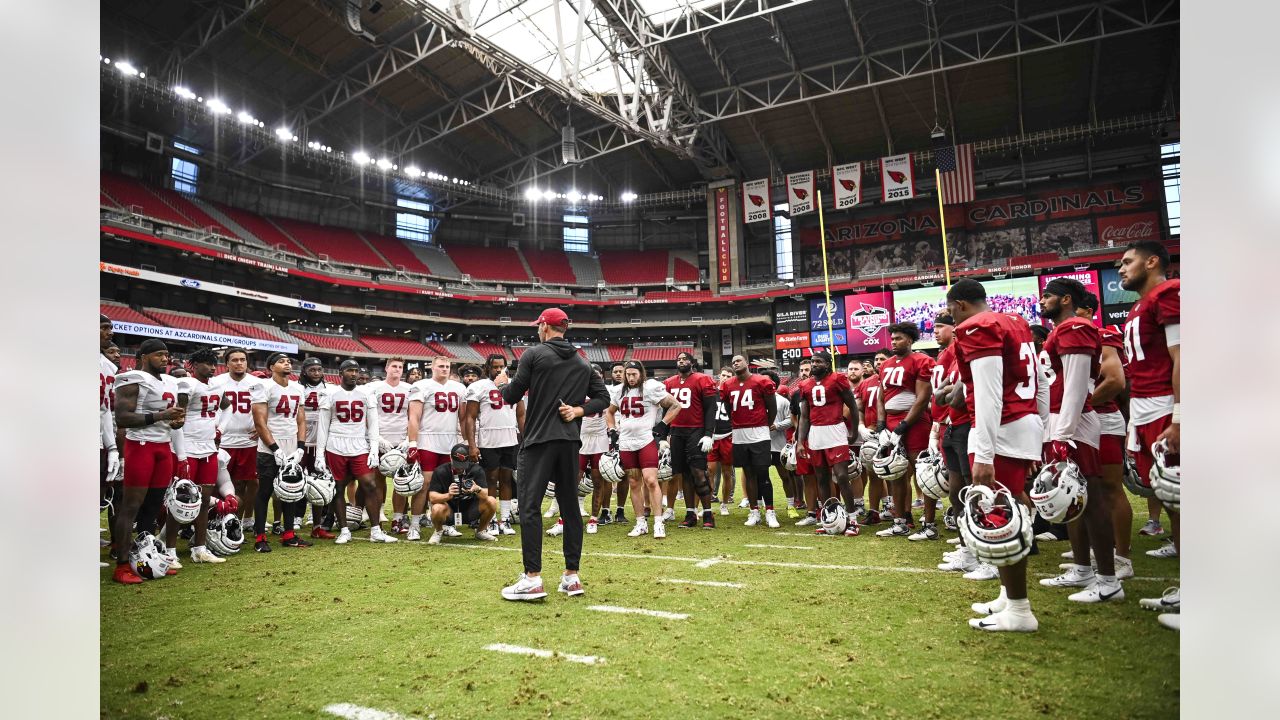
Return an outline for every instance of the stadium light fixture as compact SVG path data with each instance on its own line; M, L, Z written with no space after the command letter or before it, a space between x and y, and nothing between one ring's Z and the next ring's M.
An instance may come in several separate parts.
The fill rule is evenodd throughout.
M188 88L181 86L174 86L173 91L179 96L189 100L195 99L197 97L195 93Z
M210 111L219 115L228 114L232 111L224 102L217 98L211 98L206 104Z
M106 57L102 57L102 62L105 64L110 65L112 61L111 60L110 58Z
M567 194L567 199L571 202L575 203L581 200L582 198L581 194L575 189L571 189Z
M556 199L557 195L552 191L548 189L548 190L543 191L542 196L543 199L548 201Z
M381 158L376 161L376 166L380 169L384 171L392 169L393 165L387 158Z
M633 202L638 199L638 194L629 191L622 193L621 198L620 198L622 202L627 203Z
M371 159L364 151L355 151L352 156L352 160L359 165L365 165L371 163Z
M138 76L139 72L132 64L127 61L117 61L116 68L123 74L133 76Z
M536 203L541 197L541 193L535 188L529 188L525 191L524 196L527 201L534 202Z
M283 141L289 141L297 139L288 128L283 127L275 128L275 133L278 138Z
M423 174L421 170L414 166L410 166L405 169L405 174L411 177L419 177Z

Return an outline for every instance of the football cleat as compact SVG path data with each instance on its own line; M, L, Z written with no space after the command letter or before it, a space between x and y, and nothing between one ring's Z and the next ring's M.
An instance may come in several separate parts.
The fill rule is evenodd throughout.
M810 526L814 525L818 523L818 519L812 515L807 515L795 523L796 526L801 527Z
M938 564L937 569L948 572L957 572L966 573L974 571L978 568L979 563L966 548L962 548L954 553L944 557L945 562Z
M461 532L455 527L451 525L445 525L443 529L443 533L445 537L461 537Z
M633 530L628 533L628 537L638 537L642 535L648 534L648 527L647 522L643 519L638 519L633 529Z
M1176 545L1171 541L1167 541L1163 546L1155 550L1146 551L1146 555L1153 557L1164 559L1178 557L1178 551Z
M1096 575L1091 567L1083 569L1073 564L1062 574L1052 578L1040 579L1040 585L1048 587L1086 588L1095 583Z
M441 543L443 538L443 533L438 531L433 531L432 535L428 539L427 543L433 545L437 545Z
M1149 519L1139 531L1139 535L1150 536L1158 536L1164 534L1164 530L1160 522L1154 519Z
M1038 622L1034 615L1029 613L1021 614L1015 614L1010 609L1006 609L983 618L973 618L968 621L970 627L987 632L1034 632L1038 630Z
M1170 587L1164 591L1162 597L1158 598L1143 598L1139 600L1139 607L1144 609L1167 613L1180 613L1180 589L1177 587Z
M1123 601L1125 597L1123 587L1118 580L1110 584L1105 584L1099 578L1082 591L1067 596L1069 601L1084 603L1097 603L1113 601Z
M765 519L766 525L770 528L779 528L781 526L777 518L775 510L771 509L765 510Z
M421 530L416 524L409 526L406 536L406 541L419 541L421 538Z
M911 533L906 520L902 518L895 518L892 525L885 529L876 532L876 536L881 537L905 537L910 535Z
M227 561L223 558L219 557L203 546L198 546L191 549L190 557L193 563L223 563Z
M564 529L563 521L557 521L551 528L547 530L546 535L554 537L563 535Z
M758 509L752 509L749 514L748 518L744 524L745 526L752 527L758 525L761 521L761 516Z
M964 573L963 577L968 580L981 581L993 580L998 578L998 572L995 566L985 562L979 562L976 568L971 571Z
M504 520L498 524L498 529L500 535L515 535L516 531L513 529L509 520Z
M586 531L585 529L586 534L597 534L598 530L598 524L597 520L593 518L587 524Z
M654 521L653 537L656 539L662 539L666 537L665 525L665 521L659 519Z
M369 540L375 543L393 543L398 542L398 538L392 535L385 533L379 525L371 526Z
M287 539L282 540L280 544L284 547L299 548L311 547L312 544L303 540L296 535L295 535Z
M350 542L352 538L351 531L348 527L342 527L335 541L335 544L346 544Z
M939 540L939 534L935 523L922 523L921 529L914 533L908 535L908 540L910 541Z
M488 542L492 542L497 540L496 536L485 530L476 530L474 535L477 540Z
M1157 617L1157 619L1161 626L1175 631L1180 633L1180 614L1170 614L1162 614Z

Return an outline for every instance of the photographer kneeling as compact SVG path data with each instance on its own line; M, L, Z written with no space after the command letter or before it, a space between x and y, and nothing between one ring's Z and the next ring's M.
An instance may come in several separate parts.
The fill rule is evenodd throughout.
M467 444L455 444L450 453L450 463L436 467L431 476L428 492L430 507L430 516L434 531L427 544L439 544L443 537L443 528L451 513L461 513L461 523L474 524L476 528L475 536L478 540L493 541L497 539L486 530L498 509L498 499L488 496L486 474L482 466L471 461Z

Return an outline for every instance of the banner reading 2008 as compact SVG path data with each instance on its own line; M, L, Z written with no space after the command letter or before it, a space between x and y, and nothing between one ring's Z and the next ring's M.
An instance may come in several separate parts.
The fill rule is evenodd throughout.
M743 218L744 223L750 223L770 220L772 216L772 206L770 200L769 178L745 181L742 186L742 196Z

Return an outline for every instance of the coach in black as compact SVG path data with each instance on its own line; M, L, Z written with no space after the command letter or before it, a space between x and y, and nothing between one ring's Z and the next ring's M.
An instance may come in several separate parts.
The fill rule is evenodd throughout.
M523 441L517 485L524 571L516 583L503 589L502 596L509 600L538 600L546 597L541 574L542 526L540 514L541 503L549 482L555 483L557 502L562 509L577 507L578 455L580 444L580 418L601 412L609 405L609 397L602 380L591 371L589 364L564 337L569 325L568 316L559 308L548 308L535 321L542 344L524 352L514 378L508 381L505 371L495 379L507 404L515 405L528 393ZM578 574L583 536L582 519L576 511L561 514L564 521L563 548L566 569L557 589L571 596L584 594Z

